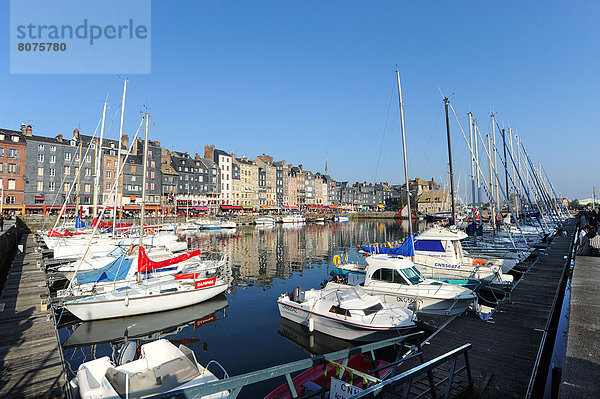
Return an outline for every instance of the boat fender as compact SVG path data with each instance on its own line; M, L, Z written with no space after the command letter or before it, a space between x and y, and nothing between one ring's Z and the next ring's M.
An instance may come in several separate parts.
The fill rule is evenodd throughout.
M128 255L131 255L133 253L134 247L134 243L131 243L131 244L128 251Z
M347 252L344 252L344 262L347 263L348 261L348 256Z
M477 266L482 265L486 262L485 261L481 259L474 259L473 262L473 266Z
M127 306L129 305L129 298L127 294L124 299L124 303L126 307Z
M308 327L310 332L313 332L314 330L314 320L311 316L308 321Z
M341 257L339 255L335 255L333 258L333 264L336 265L340 265L341 263Z

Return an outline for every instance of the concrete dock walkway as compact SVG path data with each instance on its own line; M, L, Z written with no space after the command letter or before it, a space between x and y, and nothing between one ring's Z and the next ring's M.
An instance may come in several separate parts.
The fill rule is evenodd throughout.
M600 398L600 392L600 261L600 257L578 256L575 260L571 285L571 299L565 363L563 369L563 379L560 393L562 398Z

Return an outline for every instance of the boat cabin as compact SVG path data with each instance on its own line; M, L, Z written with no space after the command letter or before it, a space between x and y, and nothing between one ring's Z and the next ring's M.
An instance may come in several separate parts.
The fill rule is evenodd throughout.
M418 270L410 260L400 257L394 257L383 255L374 255L367 258L367 263L365 281L365 285L368 285L372 282L383 282L408 285L416 285L423 281Z
M461 240L467 237L465 233L459 230L455 231L442 228L430 228L416 237L414 241L415 261L421 256L441 258L452 264L462 264L464 260L464 255Z

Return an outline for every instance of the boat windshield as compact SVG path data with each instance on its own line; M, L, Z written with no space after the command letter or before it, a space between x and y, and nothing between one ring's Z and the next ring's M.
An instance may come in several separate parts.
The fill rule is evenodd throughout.
M413 267L407 268L401 270L405 277L413 284L417 284L422 282L423 280L420 276L419 272L418 272L414 266Z
M363 309L363 311L367 316L375 313L383 309L383 307L381 303L378 303L374 305L367 308Z

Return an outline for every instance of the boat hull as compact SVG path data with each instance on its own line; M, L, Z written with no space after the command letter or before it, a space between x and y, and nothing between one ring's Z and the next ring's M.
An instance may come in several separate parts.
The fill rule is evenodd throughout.
M347 323L340 319L323 316L306 310L286 302L279 300L278 305L281 317L285 318L301 325L308 326L310 331L312 323L314 330L339 338L351 341L376 341L394 336L404 332L410 331L414 327L380 328L352 323Z
M97 300L93 297L80 300L65 302L64 307L82 321L98 320L152 313L180 308L193 305L207 300L216 296L226 291L228 287L226 283L204 288L181 291L159 295L149 295L129 298L124 290L121 298L101 300Z

